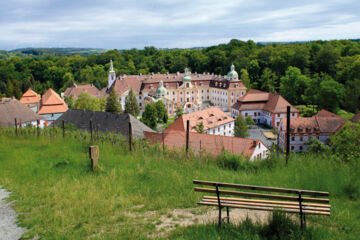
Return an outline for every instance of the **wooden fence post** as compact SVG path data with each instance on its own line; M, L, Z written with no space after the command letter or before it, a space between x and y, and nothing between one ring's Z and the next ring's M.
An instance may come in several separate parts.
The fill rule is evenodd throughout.
M90 146L89 149L89 154L91 161L91 168L93 172L98 166L99 149L99 147L97 146Z
M163 153L165 153L165 149L164 138L164 131L162 131L162 141L163 149Z
M93 141L93 122L94 121L90 120L90 126L91 140L91 144Z
M288 160L290 153L290 106L287 106L287 117L286 134L286 165L288 164Z
M53 127L53 138L55 138L55 121L54 119L52 123Z
M189 120L187 120L186 133L186 153L188 153L189 145Z
M15 119L15 133L17 137L18 135L18 129L17 124L17 120L15 117L14 121Z
M130 121L129 123L129 127L128 125L129 131L128 136L129 146L129 150L131 153L132 149L132 126Z
M37 136L38 138L40 134L39 130L40 120L37 120Z

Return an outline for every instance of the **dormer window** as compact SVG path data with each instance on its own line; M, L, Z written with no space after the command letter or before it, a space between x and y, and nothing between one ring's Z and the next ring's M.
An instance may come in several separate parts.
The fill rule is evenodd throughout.
M220 119L219 117L218 121L222 121L221 117Z
M212 117L215 115L211 113L209 116Z
M198 119L199 120L203 120L203 117L200 116Z

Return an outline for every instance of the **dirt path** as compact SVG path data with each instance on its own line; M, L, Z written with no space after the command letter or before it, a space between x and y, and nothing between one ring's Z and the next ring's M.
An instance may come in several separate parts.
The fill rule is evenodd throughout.
M17 215L15 211L11 206L11 203L5 201L7 200L4 200L10 196L10 192L7 191L1 188L1 184L0 187L0 239L3 240L15 240L20 239L24 231L24 229L16 225Z

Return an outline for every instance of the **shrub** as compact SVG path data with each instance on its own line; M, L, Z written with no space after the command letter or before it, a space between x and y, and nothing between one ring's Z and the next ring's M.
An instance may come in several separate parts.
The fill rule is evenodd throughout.
M327 153L331 151L330 147L326 145L319 140L314 138L310 138L310 140L306 143L304 144L308 146L307 151L309 153Z

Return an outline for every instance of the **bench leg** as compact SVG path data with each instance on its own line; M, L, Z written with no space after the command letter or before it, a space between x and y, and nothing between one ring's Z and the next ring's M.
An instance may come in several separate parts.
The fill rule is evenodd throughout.
M228 224L230 222L229 213L229 207L225 207L227 208L227 218Z
M219 217L218 222L220 228L221 226L222 219L221 216L221 206L219 206Z

